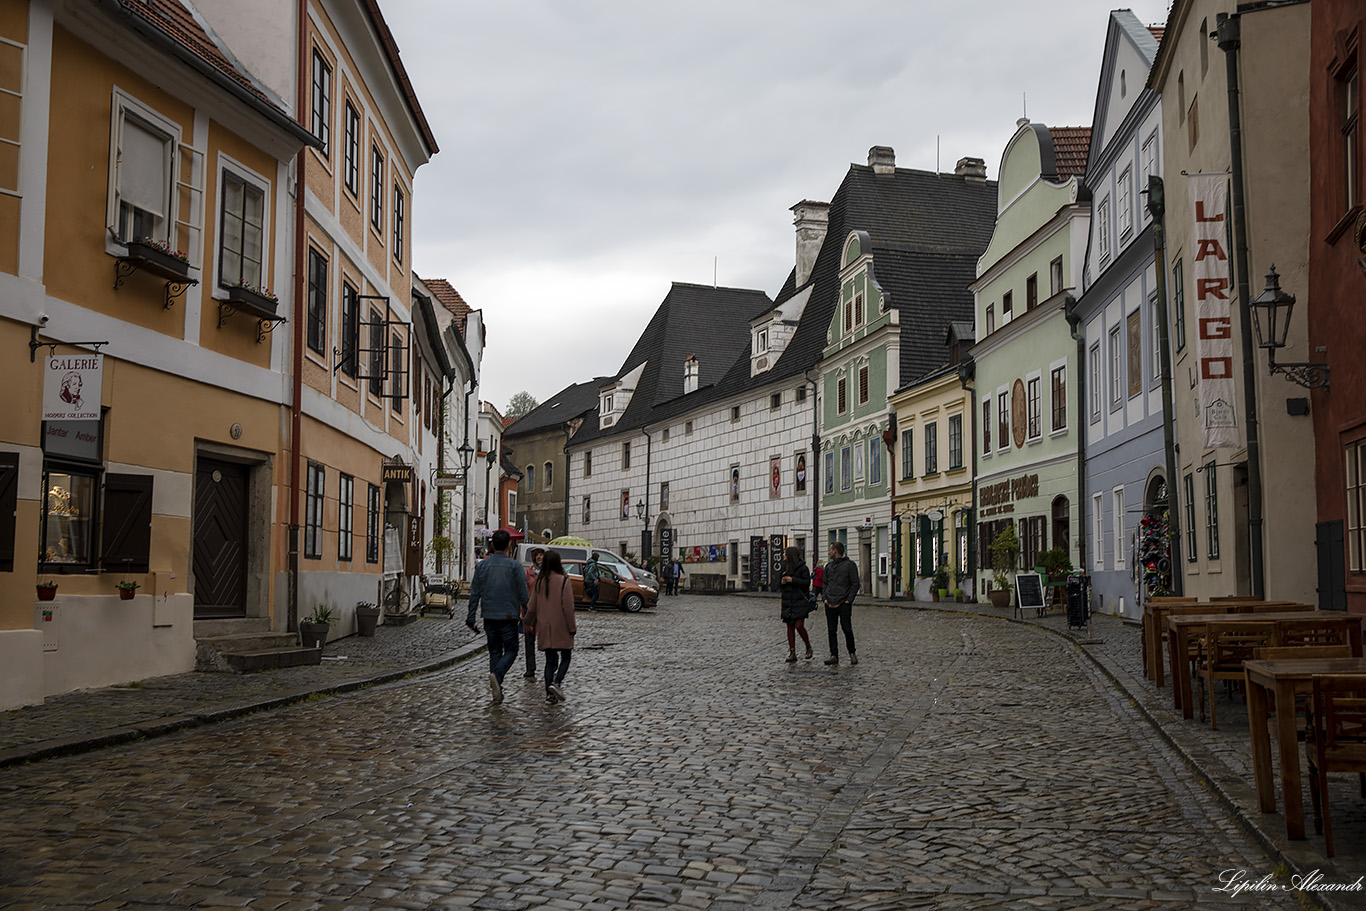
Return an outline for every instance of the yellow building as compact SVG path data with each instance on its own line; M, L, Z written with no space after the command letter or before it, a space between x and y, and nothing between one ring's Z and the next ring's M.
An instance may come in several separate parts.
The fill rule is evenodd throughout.
M894 470L893 511L898 534L895 552L896 595L930 601L932 576L941 564L948 565L948 591L959 587L972 596L973 488L974 427L970 388L965 389L959 356L974 342L974 330L970 323L952 323L946 336L948 363L898 390L888 401L896 414L898 464Z
M226 614L269 619L272 612L271 580L281 568L282 552L271 545L272 486L280 480L284 395L289 362L288 333L270 333L289 312L292 159L311 137L251 76L236 67L190 13L177 3L11 2L0 5L0 299L0 384L6 399L0 414L0 708L41 701L46 695L191 669L195 661L194 618ZM53 601L34 600L39 579L58 583ZM131 600L120 600L119 584L137 584Z

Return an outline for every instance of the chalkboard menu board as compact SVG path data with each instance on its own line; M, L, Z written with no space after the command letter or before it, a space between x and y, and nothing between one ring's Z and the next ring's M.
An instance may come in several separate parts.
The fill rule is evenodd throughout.
M1017 574L1015 578L1018 601L1018 605L1021 610L1031 608L1042 610L1046 607L1041 574L1032 573L1030 574Z

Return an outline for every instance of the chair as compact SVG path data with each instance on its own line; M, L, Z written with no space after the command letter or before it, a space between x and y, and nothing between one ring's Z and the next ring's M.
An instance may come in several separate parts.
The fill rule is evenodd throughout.
M1256 598L1251 596L1237 595L1228 595L1224 596L1216 596L1209 599L1211 602L1230 601L1259 601L1264 599Z
M1204 690L1208 689L1211 728L1217 729L1214 701L1214 680L1244 681L1243 661L1257 658L1257 650L1275 645L1276 625L1270 621L1238 621L1234 622L1212 622L1207 625L1202 651L1195 669L1202 683L1201 706L1201 720L1204 720Z
M1260 660L1340 658L1353 658L1350 645L1307 645L1305 646L1276 646L1260 648L1256 652L1256 658Z
M1319 618L1321 619L1283 620L1278 623L1277 646L1344 646L1349 644L1348 622L1346 618Z
M1358 674L1314 675L1307 731L1306 752L1310 773L1310 787L1315 831L1324 835L1326 856L1334 855L1327 785L1327 772L1357 772L1362 796L1366 798L1366 675Z

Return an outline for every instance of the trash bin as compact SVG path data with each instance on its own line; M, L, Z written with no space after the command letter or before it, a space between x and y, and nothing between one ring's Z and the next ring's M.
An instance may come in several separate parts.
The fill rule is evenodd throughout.
M1089 618L1090 588L1089 577L1083 573L1074 573L1069 575L1066 587L1066 608L1068 628L1078 628L1087 626Z

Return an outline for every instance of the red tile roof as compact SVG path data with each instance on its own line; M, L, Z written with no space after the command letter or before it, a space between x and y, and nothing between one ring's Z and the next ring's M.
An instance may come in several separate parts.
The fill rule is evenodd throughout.
M1091 134L1091 127L1054 127L1049 129L1053 140L1056 172L1059 178L1080 177L1084 175L1086 170Z
M465 332L467 315L474 310L464 300L457 290L444 278L419 279L426 285L436 299L449 311L454 314L462 336Z
M1155 26L1148 26L1150 32L1159 43L1161 42L1165 30L1164 26Z

